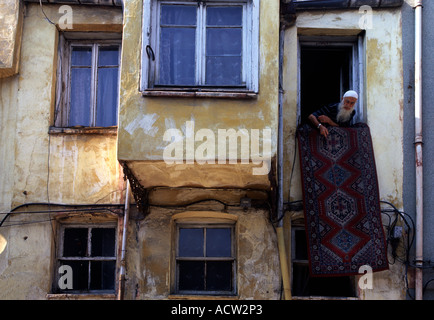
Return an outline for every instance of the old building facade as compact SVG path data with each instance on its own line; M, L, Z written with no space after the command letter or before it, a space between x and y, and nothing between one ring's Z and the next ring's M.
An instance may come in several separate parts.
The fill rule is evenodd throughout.
M404 72L407 61L403 23L414 4L404 1L288 1L270 0L208 1L178 0L76 1L32 1L6 0L2 6L1 32L0 111L2 142L0 146L2 177L0 184L0 299L265 299L403 299L412 298L414 261L407 241L415 231L411 222L411 193L405 185L408 141L404 140L407 86L411 76ZM359 275L336 278L312 279L308 274L303 223L302 190L295 129L315 107L338 100L346 89L358 90L357 120L370 126L375 154L384 228L389 248L389 269L368 275ZM396 231L395 243L390 242L390 230Z

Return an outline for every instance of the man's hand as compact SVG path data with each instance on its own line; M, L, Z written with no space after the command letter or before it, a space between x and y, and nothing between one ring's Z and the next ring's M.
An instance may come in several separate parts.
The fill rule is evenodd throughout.
M318 116L319 123L320 122L324 124L325 123L335 127L338 127L338 124L337 124L328 117L329 116L323 115L319 115L321 116Z
M319 133L326 138L327 138L327 137L329 133L328 129L323 125L322 125L320 126L319 127Z
M309 114L308 118L314 126L318 129L320 134L326 138L328 138L327 137L329 133L328 129L322 124L328 124L332 126L338 126L336 123L331 120L328 116L322 115L318 116L318 120L313 114Z

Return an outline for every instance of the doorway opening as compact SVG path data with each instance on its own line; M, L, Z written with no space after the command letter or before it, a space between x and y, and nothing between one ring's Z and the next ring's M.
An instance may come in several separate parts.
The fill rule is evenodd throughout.
M326 36L316 37L299 36L299 54L298 68L299 72L298 95L298 124L308 123L307 117L313 112L326 105L339 102L346 90L354 90L358 92L359 98L355 106L356 114L352 123L365 121L364 108L364 44L363 35L355 35L357 36L339 37ZM304 225L304 221L297 223L293 222L292 243L293 247L292 266L292 295L297 296L316 296L350 298L356 297L357 293L355 278L351 276L346 276L329 278L325 277L311 277L309 273L309 267L307 251L307 242Z
M336 103L340 101L344 93L348 90L356 90L359 94L359 99L356 105L356 113L355 122L362 121L363 117L363 72L362 55L363 41L360 36L353 37L299 37L299 115L301 123L305 123L309 114L326 105Z

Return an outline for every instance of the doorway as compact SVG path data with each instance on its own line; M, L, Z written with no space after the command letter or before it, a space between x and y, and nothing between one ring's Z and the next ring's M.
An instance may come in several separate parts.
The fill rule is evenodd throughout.
M363 117L363 66L361 57L362 55L363 42L359 36L353 37L299 37L299 120L303 123L307 121L307 116L323 106L339 102L344 94L347 90L356 90L359 94L359 99L356 105L356 116L355 121L362 121Z

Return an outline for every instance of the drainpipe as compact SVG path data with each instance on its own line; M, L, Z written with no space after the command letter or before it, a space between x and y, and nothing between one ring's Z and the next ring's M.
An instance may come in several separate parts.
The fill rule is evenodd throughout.
M117 300L124 300L125 285L125 281L126 269L125 267L126 263L126 249L127 235L129 215L129 208L130 188L130 184L128 178L127 181L125 200L125 205L123 225L122 243L121 256L120 265L119 278L119 282Z
M291 299L290 277L285 242L284 238L283 221L284 210L283 207L283 113L282 102L283 98L282 79L283 53L283 47L284 31L282 27L279 36L279 106L278 139L278 197L277 210L278 224L276 229L277 235L279 254L285 301Z
M416 266L415 277L415 296L416 300L423 300L423 234L423 166L422 149L423 145L422 122L422 37L422 0L416 0L415 3L415 154L416 176L416 255L415 262Z

